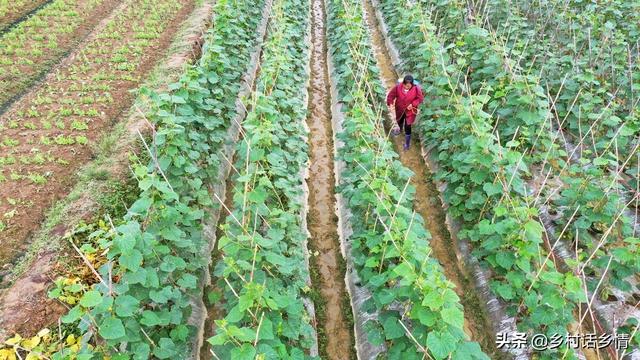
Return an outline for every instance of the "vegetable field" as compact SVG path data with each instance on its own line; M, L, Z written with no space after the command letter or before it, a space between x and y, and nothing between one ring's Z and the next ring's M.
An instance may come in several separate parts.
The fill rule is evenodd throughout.
M556 0L522 2L439 0L152 0L0 0L0 360L35 359L338 359L640 359L640 2ZM412 144L403 150L405 135L393 135L394 114L384 99L405 74L413 74L425 97L413 128Z

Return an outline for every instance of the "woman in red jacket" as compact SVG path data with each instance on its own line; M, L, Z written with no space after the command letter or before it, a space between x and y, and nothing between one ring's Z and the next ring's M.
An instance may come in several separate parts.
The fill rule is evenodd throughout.
M387 96L387 106L395 106L395 110L396 120L400 128L405 130L405 139L404 150L408 150L409 148L411 136L411 126L415 121L419 105L423 102L424 98L421 88L415 84L412 75L406 75L401 83L400 83L390 90ZM398 133L393 134L397 135Z

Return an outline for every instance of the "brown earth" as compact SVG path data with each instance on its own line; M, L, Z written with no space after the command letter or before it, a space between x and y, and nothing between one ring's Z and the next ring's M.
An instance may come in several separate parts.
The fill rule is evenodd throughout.
M78 20L76 17L69 17L65 23L66 17L40 16L44 26L39 28L40 32L37 34L43 39L40 43L33 40L25 43L25 47L19 50L27 52L36 50L35 45L39 46L38 50L44 50L39 56L27 55L27 59L6 55L5 50L0 51L0 56L3 60L10 59L15 60L11 63L0 62L0 115L15 101L41 78L47 74L57 62L83 41L104 18L108 17L122 1L116 0L103 0L97 7L93 4L96 0L79 0L75 3L69 5L69 9L81 16L80 24L70 32L51 33L49 29L60 28ZM0 41L0 48L6 49L12 47L16 42L3 37ZM56 47L42 49L41 46L50 39L55 39ZM36 17L41 12L36 12Z
M63 252L47 249L36 254L35 260L24 274L14 281L11 287L0 292L0 341L15 332L28 336L53 323L65 312L66 308L57 302L48 299L46 292L55 277L69 271L69 268L60 269L58 259L64 258L66 263L71 258L77 257L74 252ZM190 19L185 33L176 42L179 48L171 50L171 54L156 71L163 77L157 80L152 80L150 85L162 89L181 74L185 64L199 56L203 34L211 14L211 5L209 1L196 9ZM128 118L125 133L112 150L115 156L104 165L112 178L124 181L128 170L127 152L135 149L134 144L137 138L137 130L144 131L148 127L145 119L135 110ZM82 219L87 220L95 216L98 206L96 198L101 195L82 191L81 196L65 207L65 220L42 237L60 238L65 233L68 227ZM174 18L149 57L140 76L154 65L154 58L164 55L173 35L185 16L193 9L193 3L188 3ZM35 231L39 222L29 218L25 223L30 224L31 231ZM68 189L59 186L58 197L64 195ZM75 259L76 266L82 266L79 259ZM107 23L113 15L102 22ZM43 207L40 211L43 218L44 207ZM142 112L146 107L142 104ZM96 38L95 33L90 38ZM130 107L132 97L128 102Z
M142 47L138 54L126 53L126 64L135 64L134 69L120 70L111 62L114 50L129 48L137 42L134 27L141 22L148 21L140 11L141 4L134 0L128 3L116 17L121 23L107 25L105 31L95 34L85 47L71 57L69 64L60 68L49 76L44 86L25 96L12 110L0 118L0 124L19 124L14 128L8 127L2 131L3 139L12 139L20 144L3 148L2 155L12 156L18 160L21 156L28 162L6 165L2 170L7 179L0 190L0 214L13 212L7 227L0 235L0 262L5 264L13 261L29 246L28 238L42 220L45 211L57 200L64 196L76 181L75 174L77 169L92 158L94 151L90 145L97 143L101 136L132 103L136 95L129 91L138 87L145 75L164 53L178 27L194 7L194 1L185 1L164 14L167 19L166 25L159 38L150 40L150 46ZM77 139L78 135L86 138L88 145L72 144L55 144L54 139ZM45 156L45 163L28 163L30 157L39 153ZM27 121L40 122L40 128L30 129L21 126ZM37 183L27 177L36 175L46 179L46 183ZM69 129L74 123L89 126L86 130ZM72 109L79 112L69 116L60 116L61 112ZM87 92L77 88L82 85L97 86ZM28 112L35 110L39 115L29 119ZM93 99L93 104L82 104L81 99ZM60 123L64 129L51 125L52 122ZM19 176L17 180L9 180L12 174ZM96 80L95 75L105 77L105 80ZM42 99L50 99L49 103L41 103ZM137 12L138 21L133 15Z
M311 72L307 123L310 129L309 139L310 145L310 166L308 179L309 195L308 229L311 235L309 245L312 255L310 262L314 289L318 289L321 300L316 306L318 322L322 326L318 328L322 357L334 360L343 360L352 357L355 347L353 340L352 327L344 313L350 313L350 308L343 308L346 291L344 261L341 257L339 239L337 231L337 217L335 212L336 200L334 196L333 143L332 139L330 86L325 55L327 51L325 23L325 9L323 0L312 0Z
M19 333L25 336L33 336L42 328L54 323L57 319L67 311L66 307L58 301L48 298L47 291L54 279L49 275L53 275L56 255L52 252L44 254L33 263L33 269L39 270L17 280L11 289L0 299L0 341L3 341L14 333Z
M28 0L20 7L15 7L15 5L9 7L7 12L4 15L0 16L0 33L5 29L13 25L17 21L26 16L44 4L53 0Z

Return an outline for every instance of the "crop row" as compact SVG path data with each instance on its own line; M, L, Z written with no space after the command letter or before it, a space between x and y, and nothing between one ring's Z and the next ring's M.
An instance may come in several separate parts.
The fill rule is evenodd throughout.
M98 269L100 280L61 321L65 323L76 323L83 334L80 353L120 353L128 358L145 359L151 356L162 359L182 357L189 353L194 330L187 321L192 309L191 299L202 297L200 280L207 263L204 249L208 248L203 232L203 224L214 204L210 196L207 184L219 182L220 152L236 112L235 101L242 85L237 81L243 74L258 43L256 32L262 13L261 3L221 0L214 7L213 29L207 32L201 60L188 69L179 82L170 85L167 93L157 94L144 90L152 100L153 109L147 117L154 126L152 145L147 143L152 159L148 166L134 167L141 193L124 218L124 224L109 230L100 229L91 236L107 254L109 261ZM92 348L86 344L97 335L100 348ZM73 349L63 349L59 356L69 354Z
M640 84L640 63L637 56L639 49L636 35L640 28L637 19L637 12L622 13L637 6L634 2L612 1L606 4L593 4L583 7L574 1L549 3L549 8L557 9L551 14L544 8L510 6L511 11L505 12L504 1L488 1L488 19L498 33L509 39L507 43L508 51L521 58L521 63L534 72L540 73L545 82L553 102L553 110L562 128L566 129L573 142L580 146L580 153L588 157L601 157L600 162L624 165L631 170L638 164L637 151L637 136L640 129L640 117L638 113ZM534 40L525 42L534 33ZM503 21L507 15L510 22ZM621 22L621 16L628 18Z
M95 38L88 42L71 61L54 72L43 85L18 102L11 111L0 117L0 128L2 132L0 143L3 155L3 164L0 169L1 195L0 213L16 210L15 216L7 221L6 233L0 233L0 237L9 236L17 239L29 229L29 221L36 225L41 213L54 201L53 196L65 186L75 170L91 156L91 149L103 133L122 112L129 107L134 95L128 91L138 86L147 72L161 55L167 39L170 35L169 26L181 20L190 4L170 1L135 0L122 7L114 17L108 21ZM19 201L33 201L34 206L14 207L3 199L11 195ZM19 223L29 218L18 229L14 224Z
M48 0L0 0L0 33L22 17L26 15L30 12L36 9Z
M539 122L539 133L535 138L536 144L524 157L526 163L532 164L533 179L528 182L533 191L537 192L535 205L553 214L544 214L548 218L553 218L557 229L548 229L553 237L564 235L568 240L576 239L579 252L575 257L581 264L569 264L573 271L586 274L588 290L593 291L599 287L599 295L606 299L614 287L626 291L632 289L627 277L639 271L640 265L635 260L638 254L637 241L634 237L633 225L634 219L627 212L627 199L624 195L624 190L618 183L618 174L610 170L611 164L603 154L594 159L588 159L586 151L582 156L573 156L563 151L551 151L547 144L558 141L563 136L546 123ZM456 47L463 50L473 44L472 49L464 54L472 59L469 63L472 70L466 74L470 84L478 83L483 87L494 90L488 94L510 94L505 90L505 75L514 80L525 78L520 87L538 89L537 104L543 120L546 116L548 122L554 122L553 110L562 100L544 96L540 79L531 75L520 75L521 70L515 60L508 56L510 50L501 45L504 41L498 33L484 35L484 42L492 46L482 46L483 40L464 38L464 45ZM509 116L518 112L510 111L496 125L497 129L503 128L501 124L513 122ZM621 127L616 141L629 146L629 141L623 141L624 128L628 123ZM487 111L501 115L506 113L501 107L489 106ZM545 81L551 75L539 69ZM492 95L494 103L506 97ZM519 33L513 30L508 33L513 37ZM576 105L589 100L577 99ZM432 1L426 3L431 6L436 6ZM519 96L520 102L528 97ZM463 56L456 56L459 63ZM614 149L609 150L616 158ZM439 8L438 12L447 9ZM599 284L602 277L605 281Z
M82 39L91 29L91 25L96 24L103 11L108 11L116 7L116 2L108 0L55 0L0 37L0 107L22 93L31 86L57 62L79 43L78 39Z
M439 170L437 177L448 184L444 196L452 216L462 221L460 237L470 239L475 245L474 254L492 269L493 277L490 286L499 297L508 302L520 329L551 334L555 332L565 333L574 320L573 311L585 299L580 278L571 273L561 273L553 260L549 243L527 182L531 175L529 167L540 160L540 154L531 155L533 149L543 149L542 155L555 156L561 152L549 141L544 92L535 87L535 78L520 76L509 67L514 65L501 60L501 52L496 50L497 44L488 40L489 33L473 25L457 29L444 26L443 37L457 40L444 46L420 3L410 8L400 9L383 0L382 10L385 20L390 26L392 39L402 49L410 44L419 44L419 52L401 51L403 58L418 68L419 78L429 85L425 91L431 96L430 109L421 117L423 141L437 144ZM412 30L412 22L419 24L421 32ZM509 141L501 136L512 129ZM487 83L491 79L499 80L492 86Z
M549 115L554 101L546 98L538 78L529 74L523 75L516 61L508 56L509 52L502 45L504 41L499 35L471 25L467 27L461 19L451 15L463 13L466 4L446 5L423 1L425 7L434 9L431 14L439 24L449 41L455 41L455 46L448 46L449 54L458 65L466 66L464 79L471 92L480 92L489 96L489 100L482 110L498 116L493 127L502 135L506 124L517 124L519 130L524 128L516 122L522 113L532 120L531 112L509 109L515 99L522 104L536 110L538 121L530 123L536 131L523 138L524 132L513 138L518 143L501 141L513 147L528 141L533 144L522 156L523 163L529 166L530 176L524 176L529 194L535 195L533 206L540 208L545 219L553 218L558 226L545 229L551 242L558 236L576 239L579 252L575 261L559 262L560 267L567 266L577 274L584 274L589 291L606 298L612 287L629 291L630 285L627 278L638 271L637 254L637 240L633 236L632 219L625 215L626 200L619 195L621 189L617 185L616 175L609 172L601 158L594 159L594 166L584 158L576 162L574 157L562 150L558 151L555 143L561 135L548 125L543 121L556 122ZM513 98L514 89L520 89L521 94ZM556 247L556 243L547 243L547 247ZM528 96L522 89L531 89ZM484 23L478 18L478 25Z
M562 184L560 189L549 186L541 193L557 226L556 235L563 235L570 248L569 254L580 262L570 265L575 272L584 272L589 290L602 299L612 298L618 301L631 300L633 278L640 270L638 255L637 217L627 207L638 207L638 132L640 125L638 114L638 78L637 45L628 35L638 31L637 22L620 22L615 19L620 9L637 4L613 1L594 12L595 3L579 11L559 11L551 16L543 9L522 9L515 7L509 15L512 23L496 27L498 35L508 34L511 41L505 43L509 50L504 52L518 54L523 64L529 64L531 72L538 72L548 87L552 115L560 130L557 136L565 137L573 156L566 159L567 163L573 163L546 175L552 184L556 176ZM495 1L487 3L493 10L488 12L491 23L503 23L502 2ZM523 47L521 42L533 32L542 34L544 41L532 41L531 45ZM614 327L628 320L623 318L612 323ZM547 32L548 27L556 30L554 37ZM552 2L551 7L560 8L560 4ZM537 60L538 54L545 54L543 60ZM632 326L621 331L631 332ZM575 6L574 2L568 2L570 8ZM576 27L586 30L576 32Z
M458 63L464 63L465 55L471 70L467 72L467 78L473 90L478 89L478 85L491 90L486 92L494 98L489 104L487 112L495 113L502 117L496 125L496 129L502 129L505 123L513 123L514 119L509 117L519 112L504 109L500 102L508 104L509 87L516 85L519 78L527 81L519 81L521 89L536 88L537 96L518 96L519 101L523 103L529 102L534 109L537 105L539 116L542 120L534 123L539 130L534 139L529 133L525 138L535 140L536 144L524 157L526 163L539 168L532 168L534 177L547 176L544 183L531 186L538 192L538 199L542 194L547 200L541 206L550 208L554 213L561 212L556 221L560 225L559 234L564 224L573 223L580 232L579 236L581 249L587 248L587 257L592 251L595 256L593 263L583 265L588 276L592 276L598 267L602 271L605 267L607 259L613 254L612 276L606 278L615 285L628 290L629 286L624 279L635 271L636 266L632 260L635 247L626 248L616 243L632 235L630 219L624 217L618 221L618 216L625 208L624 199L620 197L616 177L608 172L606 168L591 165L586 159L572 165L572 156L563 151L552 151L548 144L557 141L560 135L555 132L544 120L553 121L549 116L551 112L549 103L540 84L540 79L530 75L519 75L520 70L515 61L509 58L508 53L497 34L489 34L485 32L483 38L470 38L466 36L457 44L455 57ZM599 236L608 228L617 222L616 229L609 239L601 245L603 251L594 251L596 245L592 235ZM455 30L458 26L446 23L442 16L438 22L445 28ZM455 7L438 7L436 13L440 14ZM594 288L599 277L592 278L590 289ZM600 159L595 159L595 165L607 165ZM427 2L427 6L436 6L434 2ZM460 51L472 47L462 54ZM524 140L521 135L516 140ZM570 230L568 237L574 236ZM626 243L633 244L631 238ZM579 260L587 260L583 255ZM573 215L573 209L579 210ZM548 169L544 165L550 165Z
M430 256L429 235L422 218L412 208L415 190L410 181L421 181L399 161L379 119L383 117L381 107L384 89L380 81L363 17L362 3L356 1L328 1L329 51L335 72L333 78L344 119L335 126L337 132L338 158L342 165L338 167L338 193L350 213L346 219L351 233L342 240L347 242L359 281L372 295L362 306L361 311L375 315L363 325L370 344L386 352L385 357L390 359L451 358L486 359L478 344L468 341L463 330L464 320L463 309L450 281L446 279L438 262Z
M620 8L637 5L632 3L613 1L594 12L594 4L579 11L566 10L558 11L551 16L542 9L522 9L515 6L509 14L509 25L503 24L504 12L495 10L489 11L491 23L502 24L496 27L498 34L509 34L510 41L506 43L509 51L518 55L531 71L539 73L546 83L553 102L553 111L559 126L566 131L569 141L577 145L576 153L586 158L597 158L596 166L606 165L634 180L628 186L637 190L638 144L638 134L640 130L640 117L638 113L640 82L640 64L637 57L639 44L624 34L637 32L638 24L632 20L620 22L614 14L620 14ZM532 32L544 37L543 41L535 41L524 47L522 38L528 37ZM487 4L493 9L503 8L501 1L492 1ZM560 4L552 2L550 7L561 8ZM574 1L567 4L570 8L575 7ZM525 13L537 14L533 19ZM624 30L620 26L637 28ZM554 34L549 33L549 29L555 29ZM575 31L576 27L587 30ZM546 55L540 60L540 54Z
M305 120L307 113L307 92L302 88L308 81L310 21L309 0L278 0L274 4L266 42L263 47L261 67L254 94L244 102L249 111L242 125L243 139L238 142L234 169L231 212L221 227L223 233L216 246L220 255L213 274L224 295L224 318L215 319L215 335L208 340L213 346L212 351L216 359L291 358L315 358L317 351L314 311L310 307L310 277L307 258L306 197L304 182L305 169L309 160Z
M459 20L448 24L443 16L439 20L440 26L452 32L456 30L462 32L455 45L449 52L459 65L467 66L466 81L472 93L481 93L491 96L484 109L496 118L495 129L500 134L501 142L511 147L529 144L522 155L522 163L527 166L525 184L515 181L516 188L526 189L522 194L536 192L534 206L550 209L556 216L555 222L559 225L552 237L564 234L569 238L578 238L582 255L577 259L583 262L592 256L594 261L587 261L582 268L590 280L588 284L590 291L594 289L607 264L608 259L612 257L611 275L606 277L605 286L609 283L623 289L629 289L629 285L625 278L636 271L638 266L632 259L637 250L634 246L628 247L619 243L624 241L627 245L633 245L634 239L624 240L633 234L630 218L618 216L626 209L625 199L619 195L619 187L614 175L604 166L591 166L587 160L576 162L566 151L557 149L560 136L554 129L549 100L540 84L540 79L530 74L523 74L516 61L508 56L500 37L481 28L470 26L466 29ZM440 6L436 12L444 15L447 11L458 13L462 10L449 5L445 8ZM565 231L564 224L572 224L569 232ZM425 1L425 6L436 6L433 2ZM600 160L596 158L595 165L605 165ZM607 228L613 228L613 233L606 235Z

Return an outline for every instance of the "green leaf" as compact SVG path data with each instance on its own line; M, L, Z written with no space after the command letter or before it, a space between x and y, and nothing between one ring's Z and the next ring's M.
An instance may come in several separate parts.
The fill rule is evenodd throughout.
M102 301L102 297L101 293L95 290L90 290L85 293L80 300L80 305L89 308L99 305Z
M149 344L145 343L135 343L137 344L132 344L133 358L135 360L144 360L149 358L150 352L150 348Z
M481 169L479 170L475 170L471 172L469 177L474 183L478 184L478 185L483 183L486 178L488 177L488 172L485 170Z
M459 309L455 307L450 307L442 310L441 314L444 321L451 325L456 327L462 329L464 322L464 316L463 312Z
M516 265L525 272L528 273L531 271L531 266L530 262L528 258L523 257L516 260Z
M496 253L496 261L499 265L505 269L510 270L515 261L515 257L513 253L504 251L503 251Z
M390 303L394 300L396 295L394 289L389 289L383 288L373 294L374 299L379 303L383 305L391 304Z
M444 300L442 296L436 291L432 291L430 292L424 296L422 303L423 306L428 306L431 310L436 311L437 311L441 308L444 303Z
M262 188L258 188L251 191L249 192L247 198L252 202L256 204L260 204L264 203L264 202L267 197L267 193Z
M125 329L121 320L117 318L113 317L109 317L102 322L99 327L99 333L101 337L107 340L112 340L120 338L125 336Z
M536 113L527 111L520 111L519 116L527 125L531 125L535 124L539 121L541 117Z
M417 318L423 325L428 326L432 326L435 322L436 318L435 313L420 304L413 304L411 312L414 319Z
M231 360L252 360L255 358L256 354L256 350L251 344L247 344L245 343L240 347L234 348L231 352Z
M487 195L489 197L500 194L504 191L500 183L496 184L490 183L486 183L483 185L483 189Z
M273 340L274 338L273 325L271 321L268 317L265 316L260 327L259 340Z
M144 310L142 314L142 319L140 320L140 324L147 326L156 326L160 324L161 320L158 315L154 312L150 310Z
M207 343L208 342L212 345L217 346L224 345L228 339L226 334L223 334L221 333L207 339Z
M177 282L180 287L187 289L195 289L197 285L197 277L191 274L184 274Z
M160 346L156 346L153 351L154 355L160 359L164 359L175 358L177 353L177 348L174 342L169 338L161 338L158 344Z
M137 249L133 249L128 255L122 255L119 260L120 264L127 269L134 272L138 270L143 261L143 257L141 253Z
M137 201L133 203L129 209L129 212L142 215L146 215L153 202L152 198L148 197L142 197L137 200Z
M383 325L384 333L387 340L397 339L402 337L406 334L403 328L399 323L399 320L394 316L390 316L385 319Z
M80 319L84 314L84 312L78 304L77 306L73 307L67 314L61 317L61 322L67 324L72 323Z
M230 323L236 323L242 320L244 313L240 311L239 306L240 305L235 305L228 313L225 317L226 320Z
M394 273L404 278L408 281L410 282L414 281L416 277L415 272L411 266L408 262L403 262L397 266L393 269Z
M609 160L605 158L601 157L598 157L594 159L593 162L596 166L605 166L609 164Z
M583 293L581 280L578 277L571 273L567 273L565 279L565 286L568 292L575 294L581 294Z
M564 281L564 275L556 271L543 271L540 276L542 280L558 285L562 285Z
M466 342L461 343L453 354L451 359L462 360L491 360L483 351L477 342L466 341Z
M138 309L139 301L135 297L128 295L120 295L115 300L115 310L116 314L120 317L126 317L133 316Z
M514 298L514 294L513 290L511 286L507 284L496 284L495 288L497 292L503 299L510 300Z
M375 346L383 345L384 341L384 336L379 324L372 320L368 320L364 325L365 330L367 333L367 338L370 343Z
M242 313L248 309L252 306L253 306L254 298L249 294L244 294L240 296L238 300L239 309Z
M428 334L426 343L429 351L431 352L436 359L442 359L446 358L455 350L457 346L457 342L455 338L448 333L442 333L433 331Z
M542 243L542 236L543 228L541 224L537 221L533 220L529 220L524 226L526 240L536 243Z

